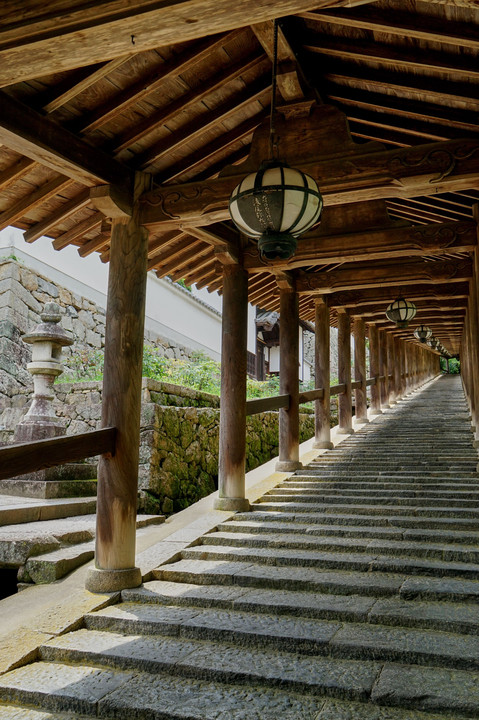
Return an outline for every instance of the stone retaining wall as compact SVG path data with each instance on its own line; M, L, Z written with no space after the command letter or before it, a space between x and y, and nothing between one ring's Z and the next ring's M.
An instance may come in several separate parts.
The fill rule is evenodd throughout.
M53 301L59 305L62 311L61 326L72 333L75 344L63 350L63 363L68 371L69 364L78 364L78 359L87 352L96 351L101 352L104 346L105 330L105 310L91 301L55 284L35 271L26 267L13 258L0 259L0 412L8 407L23 407L33 389L32 379L25 366L31 359L31 348L21 341L21 335L31 330L40 320L40 315L46 303ZM163 356L170 358L189 358L193 351L147 331L145 341L159 348Z

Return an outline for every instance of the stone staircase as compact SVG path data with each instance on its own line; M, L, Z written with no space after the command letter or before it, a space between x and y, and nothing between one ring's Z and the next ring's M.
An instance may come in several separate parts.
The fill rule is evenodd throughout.
M52 639L41 647L39 660L0 677L0 720L60 720L88 718L214 720L463 720L479 716L479 486L469 418L459 378L446 376L418 391L275 488L253 506L253 512L238 514L153 573L153 579L140 588L122 592L122 601L85 616L83 628Z

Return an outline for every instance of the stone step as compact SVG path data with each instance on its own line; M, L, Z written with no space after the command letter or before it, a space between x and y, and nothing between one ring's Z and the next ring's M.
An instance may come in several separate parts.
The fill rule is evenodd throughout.
M125 602L85 616L86 629L95 631L147 636L155 635L187 639L234 643L237 647L256 646L261 648L274 647L286 652L325 656L337 658L381 660L475 670L479 669L479 638L477 630L479 620L476 612L475 635L449 631L381 624L378 614L372 616L372 622L355 623L330 619L310 618L277 614L263 607L260 613L236 609L205 608ZM71 637L67 640L53 640L45 645L41 655L48 660L64 660L56 651L60 647L71 647ZM80 657L81 662L91 658ZM90 638L95 645L95 635ZM473 607L469 616L473 619Z
M217 526L217 530L226 532L274 533L296 533L300 534L305 533L312 535L346 537L371 538L416 541L425 541L447 543L475 544L475 549L478 550L479 540L479 531L473 532L450 530L422 529L405 529L389 527L369 527L361 525L354 526L342 525L313 524L306 521L296 520L296 522L281 522L281 517L273 521L266 517L260 521L248 520L238 520L234 518Z
M100 718L116 718L120 720L197 720L214 717L235 720L247 717L253 720L296 720L316 717L325 703L319 694L322 690L330 696L346 696L354 692L354 698L367 700L378 672L376 665L364 663L364 668L357 668L358 663L337 662L330 670L325 662L310 671L304 661L296 672L295 663L281 663L281 658L270 657L272 664L267 668L255 668L253 654L242 651L237 657L237 648L223 647L224 657L197 652L191 664L184 660L182 668L183 678L160 671L150 672L126 669L118 670L86 664L71 665L46 662L28 665L0 678L0 696L8 701L38 704L55 712L71 709ZM130 648L137 664L165 664L161 655L173 641L154 642L135 639ZM112 642L111 659L128 666L127 650L123 636L113 636L105 642ZM261 669L267 673L267 687L260 685ZM297 688L296 692L285 691L289 684ZM96 656L91 648L85 647L84 652ZM312 698L305 695L304 688L313 692ZM214 673L216 681L212 682L207 678ZM284 673L286 682L282 683L281 677ZM230 683L220 678L232 678ZM215 673L216 665L222 669Z
M253 512L257 508L263 512L268 511L292 512L305 514L310 513L335 513L364 514L377 515L418 516L437 518L479 518L479 508L475 509L460 507L447 507L429 506L417 504L413 506L360 504L362 505L334 503L297 502L289 498L279 499L272 501L265 501L252 504Z
M353 595L349 596L287 590L255 589L214 585L204 586L193 584L162 581L151 581L138 588L122 591L122 599L131 603L150 603L164 605L216 608L254 612L265 611L276 616L284 615L344 621L377 623L387 625L439 630L479 636L479 616L476 603L417 600L405 600L400 597L381 597Z
M295 474L286 482L295 482L308 484L315 483L321 485L334 484L349 486L363 485L367 487L369 485L381 487L381 485L402 488L400 487L418 486L418 480L410 475L365 474L357 473L308 473L306 468ZM477 489L479 482L478 477L459 477L455 479L448 477L436 477L430 478L426 481L421 476L419 487L428 487L447 488L452 487Z
M280 548L235 547L231 546L202 546L186 549L180 554L183 559L202 560L245 561L249 559L251 563L285 566L315 567L319 569L338 569L368 572L401 573L470 579L479 579L479 565L468 563L417 558L406 556L389 556L372 552L368 554L355 552L342 553Z
M66 713L56 712L54 716L49 712L37 711L27 707L21 707L8 704L9 705L0 704L0 720L94 720L94 715L80 715L76 714L73 719L72 714L68 712Z
M86 542L75 541L75 534L66 534L67 542L62 541L57 549L46 552L31 555L23 560L22 567L19 572L19 578L24 582L31 582L37 584L44 584L53 582L63 577L68 573L87 562L93 558L95 545L94 540L90 540ZM137 529L163 523L165 516L139 515L136 524ZM9 562L10 566L14 564L12 555L16 551L18 543L24 551L25 549L14 534L11 544ZM84 538L82 532L78 530L78 537ZM7 548L3 547L3 552L7 553ZM90 537L94 536L93 528ZM38 544L34 549L38 549Z
M402 529L424 529L477 530L478 524L476 519L451 517L420 517L413 514L391 515L381 515L377 513L366 514L356 513L348 513L350 506L343 508L333 507L326 512L304 511L297 512L293 504L289 510L284 504L278 504L276 511L264 511L261 505L253 505L254 514L235 514L235 520L246 520L258 518L260 522L264 519L270 522L294 521L309 524L313 523L335 525L360 525L374 527L392 527ZM310 505L305 505L306 510L310 509Z
M474 497L479 495L479 485L477 481L466 483L441 483L435 482L431 483L403 482L379 480L373 482L361 481L360 486L354 478L349 481L342 479L333 482L329 477L326 481L319 478L308 478L303 476L298 478L294 476L277 486L280 490L294 489L315 490L346 490L352 493L375 493L379 490L385 493L394 492L405 495L418 493L431 494L437 493L441 496L456 495L460 496L464 493Z
M0 526L63 518L94 513L96 509L96 497L52 499L38 500L5 496L0 496Z
M394 504L401 506L414 506L428 507L429 503L436 507L465 508L475 508L479 511L479 499L459 496L442 497L437 493L431 496L419 492L413 495L389 494L384 494L380 492L364 494L359 490L357 495L346 492L338 494L333 491L319 491L297 490L280 487L272 490L260 498L260 502L264 499L268 502L271 498L275 502L282 502L319 503L326 500L330 504L338 503L343 504L367 503L376 505L387 506Z
M415 542L410 540L373 539L324 537L319 535L286 533L276 534L219 531L204 536L201 543L202 547L219 546L242 547L248 548L291 549L336 552L345 552L366 553L397 556L402 556L406 555L411 558L433 558L447 562L476 563L479 571L479 545L444 544Z

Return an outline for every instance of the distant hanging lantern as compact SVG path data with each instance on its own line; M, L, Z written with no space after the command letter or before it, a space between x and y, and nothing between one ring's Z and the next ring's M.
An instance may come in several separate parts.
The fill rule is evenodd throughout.
M398 328L407 328L409 322L415 317L417 310L415 304L400 297L388 306L386 311L386 315L390 321L395 323Z
M428 327L424 325L419 325L414 332L414 336L422 343L425 343L432 335L432 330Z
M437 349L439 344L439 340L436 338L435 337L431 337L428 341L427 339L427 343L431 348L431 349L435 350Z
M291 168L285 163L278 160L274 128L277 64L278 29L276 20L274 26L274 38L272 92L270 119L270 158L262 163L257 172L247 175L233 191L229 203L229 209L232 220L239 230L247 236L257 240L261 257L267 260L281 259L285 260L293 256L296 250L297 238L316 224L319 220L322 212L323 202L318 186L313 178L297 169Z

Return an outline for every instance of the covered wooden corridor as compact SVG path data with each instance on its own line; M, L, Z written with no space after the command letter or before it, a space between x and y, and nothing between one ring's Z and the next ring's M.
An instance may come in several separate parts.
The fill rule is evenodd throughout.
M353 396L357 418L366 419L366 387L371 386L371 416L438 373L440 355L461 356L464 385L475 428L479 433L477 204L479 197L479 135L477 125L477 63L479 12L475 0L402 3L395 0L278 0L274 2L206 0L77 3L55 0L47 5L8 0L0 24L0 223L22 228L28 243L50 235L55 249L76 245L80 258L95 252L110 265L102 429L90 434L1 450L1 477L100 453L96 566L87 583L92 591L139 586L142 576L135 564L135 527L142 348L146 274L149 270L223 293L223 375L218 508L248 511L244 490L245 416L263 406L245 403L247 302L281 312L281 396L266 406L280 408L280 471L298 469L298 410L301 402L316 401L316 447L328 448L330 392L338 393L340 430L350 433ZM313 176L325 200L321 223L300 238L294 256L270 260L229 221L228 197L244 176L259 169L272 146L280 160ZM316 390L300 397L297 379L298 318L316 322ZM383 315L387 306L403 296L418 307L414 325L398 328ZM340 353L339 384L329 389L329 324L338 326ZM430 328L436 344L419 343L412 334L416 322ZM351 378L350 333L355 336L355 377ZM365 336L370 352L369 374L365 364ZM276 91L269 116L273 79ZM278 18L276 51L273 29Z

